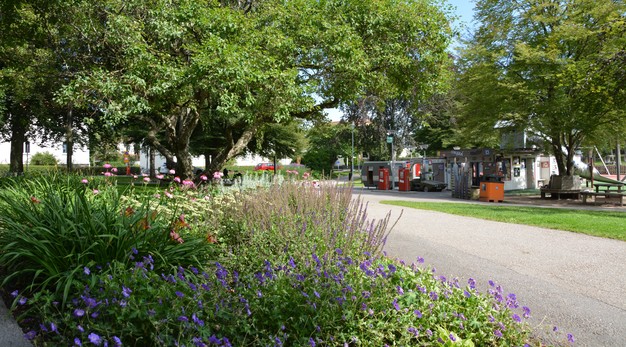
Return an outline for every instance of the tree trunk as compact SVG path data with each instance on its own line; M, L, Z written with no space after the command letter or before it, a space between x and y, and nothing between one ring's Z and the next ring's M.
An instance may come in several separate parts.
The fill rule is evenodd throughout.
M66 162L67 172L70 173L73 171L73 166L72 162L74 142L73 141L72 117L72 112L71 108L68 113L66 125Z
M148 146L149 158L149 175L151 178L155 178L156 177L155 158L155 150L152 146Z
M13 115L10 116L11 124L11 135L10 164L9 173L16 176L18 175L22 175L24 171L23 160L23 148L26 138L25 133L26 135L27 126L26 122L22 119L23 117Z

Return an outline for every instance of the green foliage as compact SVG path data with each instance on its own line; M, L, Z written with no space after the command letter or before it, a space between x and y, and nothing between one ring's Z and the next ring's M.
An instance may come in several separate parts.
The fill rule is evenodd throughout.
M103 344L133 346L210 345L256 346L275 345L363 346L402 345L451 346L541 345L532 339L524 319L531 311L520 306L514 295L492 282L487 294L479 294L472 279L465 285L435 274L433 270L391 260L379 254L388 226L388 217L377 224L367 220L365 206L351 199L350 190L329 186L314 186L307 182L275 182L267 189L246 190L241 196L199 198L206 192L202 189L168 187L159 199L172 202L159 204L149 229L159 229L159 216L185 213L184 219L178 218L168 229L178 231L185 242L177 245L168 237L154 241L175 247L184 246L192 235L200 235L212 222L222 252L214 255L213 261L189 262L182 257L169 257L170 267L159 266L159 252L148 248L126 249L121 258L104 263L93 261L75 267L62 275L69 288L66 296L53 290L13 291L13 308L19 308L19 322L36 345ZM58 184L57 190L65 190L97 207L113 199L99 200L93 197L115 196L115 191L103 187L111 177L106 177L100 194L94 196L74 178L71 184ZM110 214L133 218L148 199L130 194L122 197ZM4 230L0 244L4 249L12 241ZM42 208L45 200L30 201L32 208ZM124 229L136 232L137 223L126 223ZM46 199L63 194L45 194ZM148 247L164 247L151 242ZM53 245L54 239L41 240ZM145 195L153 198L154 191Z
M573 168L572 156L576 149L590 140L607 136L615 138L625 129L623 79L610 68L607 62L623 53L623 40L625 4L620 1L546 1L529 4L512 1L481 0L477 2L477 20L481 24L462 52L460 68L460 85L463 114L460 121L463 129L471 134L492 134L494 126L527 131L543 140L556 158L560 174L570 175Z
M33 154L30 160L30 164L33 165L57 165L58 163L58 159L52 154L48 152L40 152Z
M129 255L133 249L154 256L158 269L166 270L175 265L197 264L207 258L209 250L205 234L186 232L184 217L172 213L164 213L160 210L165 200L155 201L150 197L145 197L133 205L128 204L114 187L102 182L82 183L78 177L43 177L29 181L1 190L0 219L0 260L10 275L4 278L3 285L15 281L29 290L49 289L59 294L66 300L76 276L84 267L101 266L115 260L129 264ZM172 236L172 231L185 239L180 245L177 237Z

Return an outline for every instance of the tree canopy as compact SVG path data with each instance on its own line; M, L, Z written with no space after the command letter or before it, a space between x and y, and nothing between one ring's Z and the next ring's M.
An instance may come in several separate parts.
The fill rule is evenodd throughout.
M478 28L463 50L460 61L460 91L463 104L461 122L465 131L490 133L496 125L525 129L544 139L549 149L556 157L560 174L572 174L574 151L599 134L615 136L626 128L623 80L615 78L624 67L618 57L624 52L624 31L626 8L623 1L601 0L578 0L560 1L552 0L530 1L498 0L479 0L476 4Z

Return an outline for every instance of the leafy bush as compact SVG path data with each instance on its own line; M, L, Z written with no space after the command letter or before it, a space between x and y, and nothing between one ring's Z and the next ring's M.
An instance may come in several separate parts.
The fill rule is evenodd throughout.
M33 154L31 158L30 159L30 164L33 165L57 165L58 163L58 159L52 154L46 151L47 152L40 152Z
M340 249L335 260L322 259L313 253L306 259L278 264L267 262L254 272L242 274L229 270L219 263L206 267L205 272L192 267L167 275L156 273L151 257L137 258L134 270L116 263L96 274L86 269L79 276L83 286L66 306L61 306L53 294L41 293L27 300L19 295L15 301L25 303L24 320L33 319L28 336L41 342L46 341L61 345L90 341L108 341L109 345L140 346L229 346L308 345L332 346L435 345L484 346L521 345L530 340L522 320L530 314L529 308L519 307L514 294L507 294L494 283L491 296L478 295L471 280L464 286L436 275L427 269L406 266L384 258L363 257L360 261L343 255Z
M209 238L222 253L212 255L216 261L195 262L183 255L165 257L169 265L180 264L175 268L158 265L163 244L178 247L168 236L124 246L126 256L107 263L76 261L69 266L72 270L58 274L58 282L70 282L66 294L55 290L40 290L33 293L14 291L14 310L21 313L19 321L37 345L68 345L86 343L114 346L303 346L381 346L385 345L460 346L542 345L533 339L523 319L529 316L531 310L518 304L516 297L492 282L487 294L477 293L473 279L465 285L436 274L432 270L391 260L380 254L388 228L389 216L377 223L366 219L366 206L352 198L350 190L324 185L318 187L306 182L276 182L263 189L241 191L234 195L212 196L205 190L173 185L155 194L115 196L115 188L102 181L86 188L77 183L55 184L56 190L81 193L95 206L106 205L111 209L91 207L87 211L109 211L118 222L120 239L124 230L141 233L143 222L124 222L125 218L140 216L151 217L151 229L180 231L180 238ZM30 201L21 207L39 209L50 197L37 193L38 202ZM0 218L4 230L0 245L14 253L4 223ZM60 211L57 223L71 226L79 223ZM38 215L53 220L52 211ZM93 195L93 185L101 188L101 194ZM55 242L49 237L43 240L47 247ZM108 215L103 213L96 218L106 221ZM81 217L86 214L69 204ZM120 201L114 208L106 203ZM12 263L10 271L20 272ZM139 212L144 204L152 207ZM35 228L45 230L41 225L32 224Z
M151 254L157 261L154 265L167 272L170 266L198 264L206 259L209 253L209 245L204 236L186 232L188 226L183 216L158 210L163 201L145 197L133 205L125 203L114 186L105 184L103 180L89 187L76 176L70 176L64 180L58 177L44 177L36 180L22 181L21 185L3 189L0 194L0 262L9 274L4 280L3 285L15 279L30 290L46 288L62 294L64 301L69 294L76 276L85 267L102 266L114 260L129 263L128 256L134 248L144 255Z

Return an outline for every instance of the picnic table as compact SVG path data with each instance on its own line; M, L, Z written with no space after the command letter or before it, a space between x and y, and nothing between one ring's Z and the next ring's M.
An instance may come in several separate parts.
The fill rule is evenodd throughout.
M595 192L598 193L601 191L606 192L608 192L612 190L612 188L617 188L617 193L621 193L622 188L624 185L624 183L607 183L601 182L595 183L594 181Z

